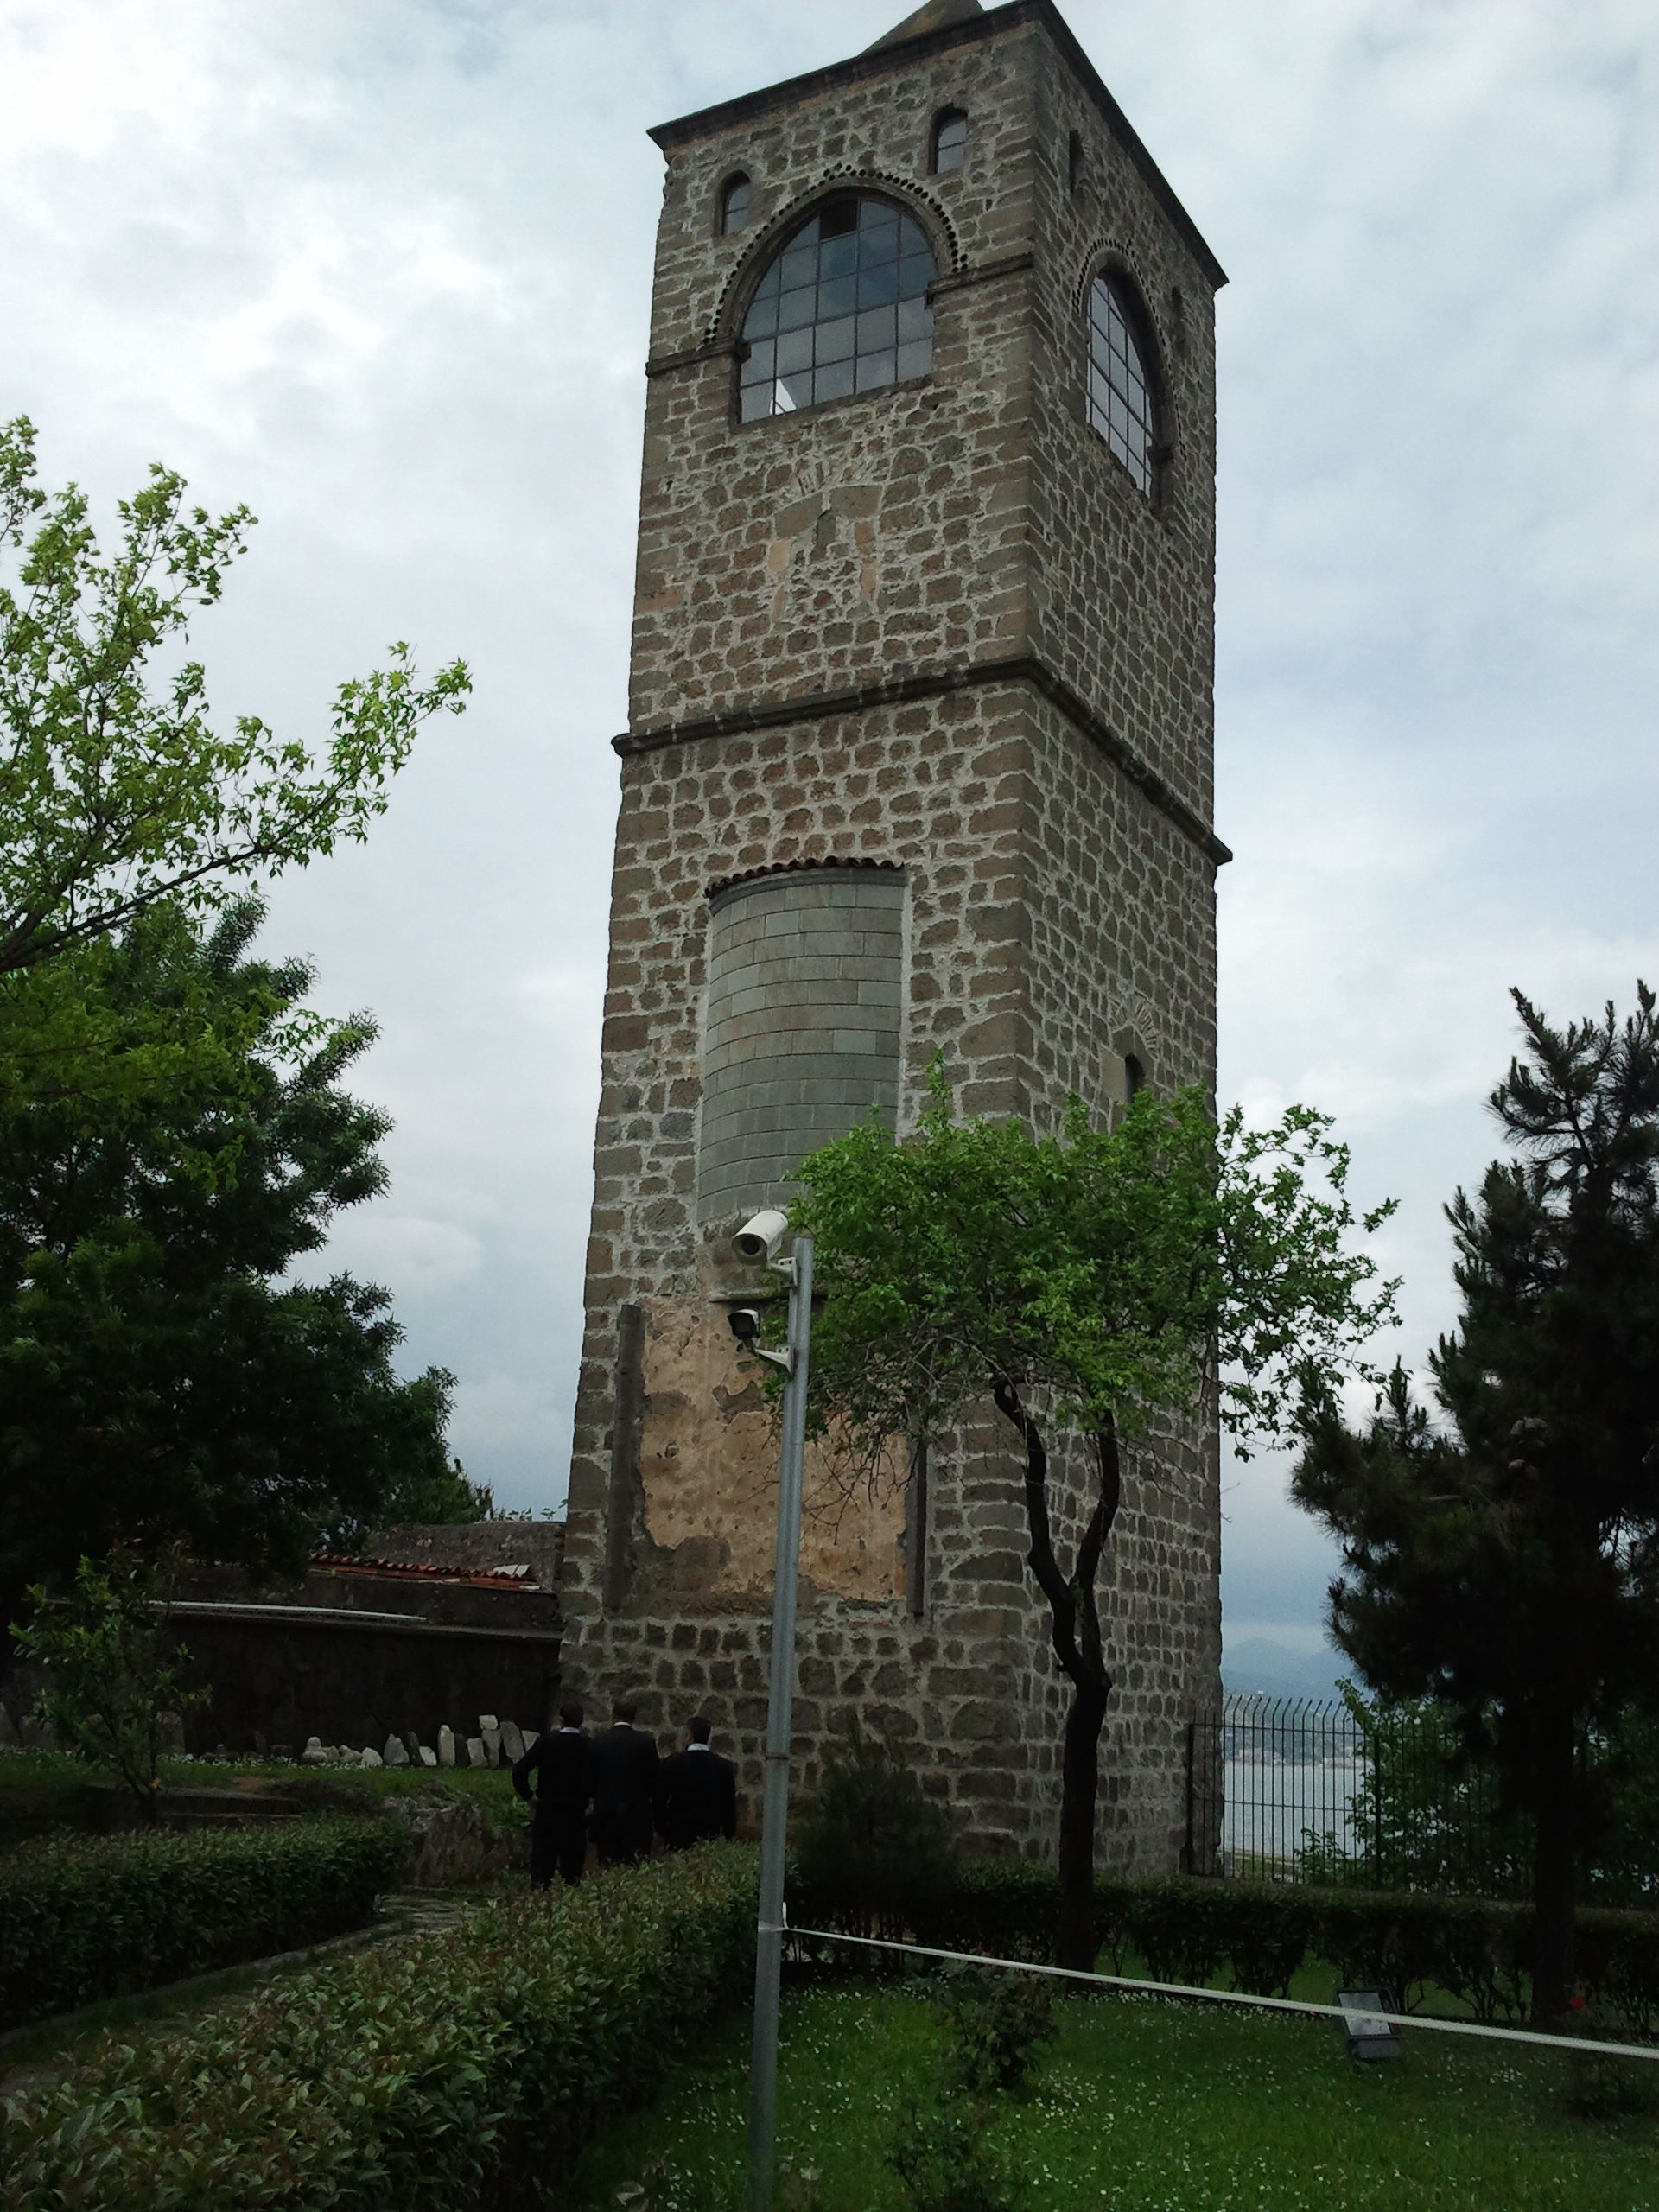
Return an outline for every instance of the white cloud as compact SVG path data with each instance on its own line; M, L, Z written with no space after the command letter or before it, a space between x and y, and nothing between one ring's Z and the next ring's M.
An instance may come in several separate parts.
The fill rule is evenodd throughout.
M453 1289L477 1274L483 1255L482 1239L474 1231L454 1223L401 1214L383 1205L341 1217L325 1256L329 1266L346 1269L362 1279L382 1282L400 1291L427 1293Z

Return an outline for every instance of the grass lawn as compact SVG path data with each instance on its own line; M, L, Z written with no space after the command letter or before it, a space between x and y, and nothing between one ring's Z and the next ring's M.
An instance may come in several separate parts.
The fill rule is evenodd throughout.
M1149 1999L1105 1996L1059 1999L1060 2038L1050 2048L1029 2103L1007 2106L997 2126L1026 2182L1029 2211L1244 2212L1244 2207L1350 2212L1351 2208L1478 2208L1488 2212L1659 2212L1659 2063L1613 2061L1654 2100L1649 2111L1592 2120L1572 2109L1581 2062L1562 2054L1409 2032L1401 2061L1363 2068L1349 2059L1338 2026ZM786 1995L779 2107L779 2152L790 2162L776 2200L785 2212L906 2212L906 2197L883 2157L906 2093L935 2079L939 2032L930 2008L913 1993L845 1983ZM750 2020L734 2016L674 2071L655 2104L618 2122L584 2154L567 2202L592 2212L625 2203L634 2212L725 2212L741 2204Z

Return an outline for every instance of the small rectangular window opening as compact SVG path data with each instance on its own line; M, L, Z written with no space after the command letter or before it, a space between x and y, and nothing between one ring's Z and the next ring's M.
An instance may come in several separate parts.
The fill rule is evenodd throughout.
M721 230L722 235L730 235L746 227L748 219L751 194L751 181L747 175L740 175L729 180L722 188L721 201Z
M1075 196L1081 181L1083 164L1083 143L1081 134L1074 130L1070 135L1068 145L1068 192Z
M959 170L964 163L968 118L962 111L947 111L938 120L935 128L933 169L938 175Z

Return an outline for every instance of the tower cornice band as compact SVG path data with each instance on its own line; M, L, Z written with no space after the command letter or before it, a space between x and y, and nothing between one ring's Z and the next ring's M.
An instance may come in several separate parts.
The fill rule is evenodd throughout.
M744 734L942 697L980 685L1030 684L1049 702L1218 868L1233 860L1232 851L1154 769L1038 654L1027 653L881 680L868 685L754 702L636 732L620 733L611 740L615 753L625 759L681 745L692 746Z

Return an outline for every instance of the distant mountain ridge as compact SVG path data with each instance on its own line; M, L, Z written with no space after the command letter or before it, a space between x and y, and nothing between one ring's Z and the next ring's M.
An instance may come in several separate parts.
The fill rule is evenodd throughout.
M1236 1644L1224 1643L1221 1670L1224 1690L1230 1694L1338 1702L1338 1675L1349 1672L1349 1663L1327 1647L1313 1652L1298 1651L1264 1637L1249 1637Z

